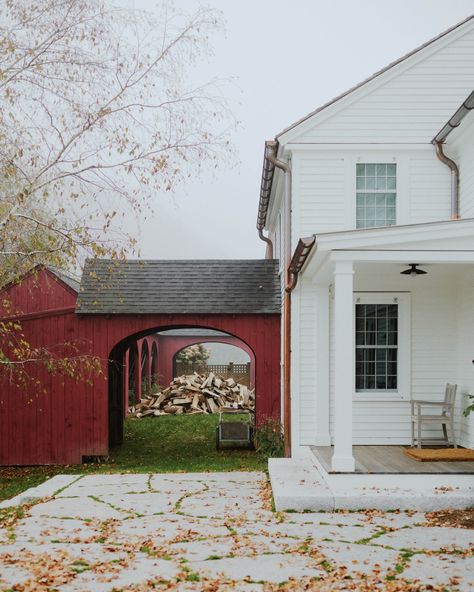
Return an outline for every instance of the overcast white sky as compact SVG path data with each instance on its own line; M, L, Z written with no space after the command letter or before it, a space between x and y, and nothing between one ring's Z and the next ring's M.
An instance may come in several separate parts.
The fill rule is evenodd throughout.
M221 168L218 172L179 188L172 200L169 195L157 196L156 215L138 224L137 232L142 258L262 258L266 247L258 238L255 227L264 144L284 128L320 105L474 12L474 0L213 0L205 3L221 10L227 23L226 32L213 38L214 58L202 67L210 76L234 77L236 81L228 90L240 127L233 139L241 163L232 170ZM192 11L197 4L196 0L175 0L178 7ZM130 0L134 6L154 9L152 0Z

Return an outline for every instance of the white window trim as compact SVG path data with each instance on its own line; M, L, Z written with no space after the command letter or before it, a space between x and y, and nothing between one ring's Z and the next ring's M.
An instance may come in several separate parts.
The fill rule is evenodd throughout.
M354 391L353 397L354 401L393 401L410 400L411 394L411 294L406 292L385 292L381 293L373 292L354 292L354 300L353 317L355 321L355 304L393 304L395 300L399 304L398 311L398 345L397 390L393 391ZM353 351L355 360L355 354L356 346L354 337Z
M397 224L397 207L398 195L397 191L398 169L396 162L375 163L361 162L356 162L356 213L355 224L357 229L364 229L369 228L393 226ZM375 200L378 195L383 195L389 194L394 196L394 203L393 207L395 211L395 215L394 222L390 224L387 223L387 206L385 203L385 223L380 225L368 226L366 225L358 226L358 222L357 209L360 195L366 195L375 196ZM391 189L385 188L384 190L363 188L365 189L357 188L357 182L359 178L357 174L357 165L373 165L377 166L378 164L383 165L390 165L395 166L395 188ZM374 221L378 220L374 209ZM367 178L367 174L364 174L363 179ZM385 178L386 180L388 178L386 173ZM373 206L376 208L377 204Z
M346 217L345 221L346 229L356 229L356 164L397 164L396 217L396 225L409 223L410 219L409 217L408 170L409 155L400 152L401 148L396 150L382 150L374 151L366 150L355 153L344 153L344 159L346 164L345 173L345 189Z

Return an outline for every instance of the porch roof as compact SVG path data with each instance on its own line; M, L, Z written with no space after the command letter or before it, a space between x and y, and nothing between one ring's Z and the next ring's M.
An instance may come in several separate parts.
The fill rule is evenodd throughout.
M457 263L474 263L474 218L374 228L361 229L315 234L316 243L303 268L303 273L310 276L314 275L329 261L341 260L356 261L398 261L405 262L408 258L419 263L428 262Z

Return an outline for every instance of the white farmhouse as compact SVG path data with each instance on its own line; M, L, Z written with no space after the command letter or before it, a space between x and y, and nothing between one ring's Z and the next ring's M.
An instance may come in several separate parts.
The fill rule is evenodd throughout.
M410 444L410 399L443 399L446 383L458 384L455 438L460 445L474 447L474 415L463 419L462 410L468 403L466 395L474 390L474 15L298 121L266 143L257 227L261 237L268 242L267 255L279 259L284 300L282 345L284 408L287 449L294 457L307 453L310 447L331 447L333 472L354 472L353 445Z

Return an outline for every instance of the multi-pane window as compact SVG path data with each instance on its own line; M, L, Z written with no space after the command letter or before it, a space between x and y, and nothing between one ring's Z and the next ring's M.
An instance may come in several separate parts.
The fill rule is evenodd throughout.
M356 166L356 228L363 228L388 226L396 224L396 164L358 164Z
M355 304L356 326L356 352L355 377L356 391L392 391L398 389L398 304Z

